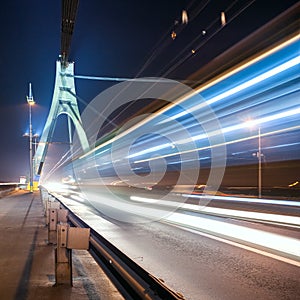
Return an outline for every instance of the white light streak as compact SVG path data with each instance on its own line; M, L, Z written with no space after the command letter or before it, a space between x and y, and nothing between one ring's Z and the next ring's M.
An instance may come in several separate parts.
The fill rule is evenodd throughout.
M253 136L237 139L220 144L216 144L203 147L196 148L189 150L173 153L171 153L164 155L157 156L145 159L134 161L134 163L138 163L143 162L164 158L191 152L196 151L200 151L214 148L226 145L228 145L253 139L258 137L258 135L253 135ZM273 135L291 131L298 130L300 129L300 124L299 126L295 126L278 130L264 133L260 135L261 137ZM207 136L203 134L193 138L193 140L202 138L206 137ZM186 143L190 141L188 140L177 141L178 145L181 141L181 143Z
M241 84L214 97L206 101L194 106L191 108L177 114L171 117L172 119L176 119L183 116L206 107L207 106L224 99L250 87L274 76L277 75L282 72L299 64L300 62L300 56L299 56L290 60L285 63L278 66L258 76ZM161 123L168 122L166 121L162 121Z
M265 204L276 204L288 206L293 206L300 207L300 203L299 201L287 200L274 200L270 199L252 198L247 198L231 196L216 196L216 195L212 198L219 200L224 200L224 201L228 200L238 202L256 203ZM205 196L199 195L191 195L183 194L182 196L184 197L201 198L205 199Z
M298 108L294 108L290 110L282 112L268 116L245 122L223 128L222 129L222 134L231 132L245 128L263 124L269 122L292 116L299 114L300 114L300 105ZM208 138L212 136L220 134L218 131L214 131L206 134L201 134L192 138L193 141L200 140L206 138ZM183 141L178 141L179 144L188 142L185 140Z
M174 224L187 227L193 229L198 230L231 240L232 239L240 242L258 246L267 251L273 251L278 252L289 257L292 257L299 262L300 256L300 240L297 239L255 229L206 218L181 214L176 212L166 217L166 221Z
M286 111L275 114L258 119L245 122L244 123L222 128L222 134L227 133L242 129L251 126L263 124L270 121L277 120L295 115L300 114L300 105L299 108L296 108ZM199 135L186 139L177 141L176 144L185 144L194 141L205 139L220 134L219 130L208 133L203 133ZM149 148L131 155L127 158L132 158L166 148L172 145L168 143L169 144L164 144ZM147 161L176 155L186 153L192 151L186 151L184 152L179 152L168 154L164 156L160 156L149 159L143 161ZM199 150L203 150L203 148L199 148L191 150L193 151ZM211 146L205 148L207 149L214 148ZM234 142L240 141L239 139ZM142 162L141 160L137 162ZM222 145L217 145L220 146Z
M278 252L283 256L293 259L289 262L291 262L300 266L299 260L300 258L300 240L260 230L254 229L239 225L229 223L219 220L215 220L204 217L179 213L180 212L174 212L163 218L161 221L173 224L174 225L186 227L198 231L207 233L228 240L237 242L243 244L250 244L267 252L275 252L278 256ZM241 214L241 216L248 214L249 217L254 217L258 218L261 216L267 219L267 221L273 220L275 222L294 222L298 225L299 223L299 218L286 218L286 216L279 216L281 215L274 216L267 214L261 214L250 212L244 212L236 211L236 215ZM136 201L161 205L162 204L171 205L172 201L164 201L157 199L150 199L141 197L131 196L131 199ZM228 213L233 213L228 210L215 210L212 208L204 208L215 212L222 211L223 214ZM202 208L197 211L201 213L203 208ZM175 205L180 206L180 203L175 203ZM252 199L248 199L248 201L252 201Z
M121 134L102 144L89 151L80 157L78 158L81 159L110 144L116 140L126 135L149 122L154 119L159 115L169 110L190 98L196 95L212 86L241 71L261 60L299 40L300 35L296 33L296 35L287 40L283 42L277 46L255 57L248 60L248 61L244 62L223 74L211 80L211 81L200 86L192 92L179 98L176 102L172 103L164 108L146 118L145 120L133 126L129 129L125 131Z
M229 209L218 208L206 206L205 207L192 204L183 203L183 204L176 202L159 200L157 199L146 198L135 196L131 196L130 199L134 201L145 203L154 203L160 205L160 206L173 207L177 208L178 206L182 209L195 212L202 213L211 214L221 216L240 218L264 221L285 224L296 226L300 226L300 217L290 216L284 215L263 213L257 212L245 211ZM267 203L271 205L277 204L278 205L284 203L284 205L291 205L291 202L296 206L297 202L292 201L269 200L265 201L262 199L255 199L243 198L237 198L243 200L248 203ZM189 197L206 199L208 197L197 195L182 194L183 197ZM213 199L218 199L235 201L234 197L228 197L214 196ZM260 202L255 200L262 200ZM300 202L298 202L298 203L300 207Z
M167 148L169 147L174 148L174 145L170 143L166 143L168 144L163 144L152 147L135 153L128 156L127 157L127 158L131 158L139 156L144 154L149 153Z
M298 41L300 37L300 34L296 34L295 36L290 39L271 49L252 59L237 66L214 79L209 82L204 84L205 85L200 86L192 93L188 95L186 95L180 98L177 102L170 105L164 109L161 110L161 114L169 110L175 106L185 101L189 98L191 98L196 95L212 86L241 71L261 60L286 47L295 42L299 42ZM161 123L165 122L166 121L162 121Z

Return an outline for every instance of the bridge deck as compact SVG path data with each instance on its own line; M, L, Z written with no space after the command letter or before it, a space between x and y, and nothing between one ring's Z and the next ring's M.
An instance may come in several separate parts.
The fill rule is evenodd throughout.
M63 286L54 286L55 282L54 246L48 244L48 230L45 224L45 218L41 201L38 191L32 194L25 191L17 191L9 195L0 199L0 294L2 299L81 299L123 299L109 280L87 251L73 251L73 287Z

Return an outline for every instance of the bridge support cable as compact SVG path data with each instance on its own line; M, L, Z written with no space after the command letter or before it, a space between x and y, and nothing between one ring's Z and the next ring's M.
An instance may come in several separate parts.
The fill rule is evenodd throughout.
M174 83L174 81L177 81L183 83L189 84L194 83L194 81L186 80L171 79L165 78L150 78L152 77L146 78L137 78L113 77L99 76L95 76L77 75L65 74L65 76L69 77L73 77L77 79L95 80L104 81L112 81L121 82L125 81L134 82L138 82L157 83Z

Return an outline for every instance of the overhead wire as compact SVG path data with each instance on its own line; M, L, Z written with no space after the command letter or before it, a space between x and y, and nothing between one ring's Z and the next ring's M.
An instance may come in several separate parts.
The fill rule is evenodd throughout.
M202 38L202 35L199 35L187 45L184 48L176 57L175 56L164 69L162 72L164 77L171 73L190 58L194 55L192 54L191 54L190 50L195 42L196 41L200 39L199 36ZM206 35L207 38L199 43L196 47L193 47L197 53L209 40L210 40L217 34L222 30L224 29L224 26L218 26L216 30L211 33L210 35ZM234 20L244 11L257 0L252 0L239 10L238 9L237 13L227 20L226 26ZM213 20L209 25L207 28L207 31L211 31L209 30L216 24L220 22L220 18L219 16ZM230 11L230 9L239 1L237 0L232 3L224 10L226 14ZM184 54L185 53L189 53L180 59L179 59L182 54Z
M172 24L164 33L159 40L154 46L151 52L152 52L147 60L136 75L136 77L140 76L140 75L159 55L168 45L172 43L170 39L170 33L173 28L174 28L174 24ZM196 11L192 14L191 14L189 18L189 22L192 22L202 10L204 10L211 0L206 0L202 5L202 1L196 9ZM187 10L188 12L192 5L192 3L195 1L192 1L188 7L187 5ZM183 28L181 25L181 30L182 32Z
M167 29L167 30L162 36L155 46L153 52L145 63L137 74L136 77L131 79L127 78L123 78L101 77L90 77L90 79L100 80L123 81L121 80L128 81L132 81L153 82L154 84L158 83L158 79L153 79L153 81L150 79L141 79L137 77L154 61L154 60L166 47L171 42L169 38L170 30L171 30L173 25L172 26ZM189 19L192 21L204 10L211 0L205 0L207 1L202 1L196 8L196 10L191 16ZM113 121L120 117L121 114L127 109L128 109L135 104L134 103L138 100L134 100L131 102L114 117ZM187 8L188 9L190 8L195 1L192 1ZM89 79L89 78L82 76L79 77L86 79ZM186 81L182 82L185 83L189 84L191 82ZM161 45L162 41L165 41L163 45L162 47ZM105 125L103 126L109 126L107 125L109 124Z
M173 25L167 29L154 48L153 52L141 68L137 74L138 77L165 49L171 42L170 37L169 39L170 29L175 25ZM171 62L163 69L164 77L172 72L181 65L188 59L191 57L190 53L178 60L178 58L188 50L199 38L199 35L189 43L180 53L175 56ZM98 80L127 81L137 81L142 79L136 78L120 78L106 77L86 76L82 76L78 75L74 78L80 78ZM199 4L194 12L191 12L189 18L189 22L191 22L206 8L210 1L211 0L207 0ZM202 47L213 37L224 28L221 26L211 34L209 36L205 41L201 41L196 48L197 51ZM63 10L67 10L71 9L73 18L75 21L74 8L74 3L79 1L71 2L73 1L63 0L64 5ZM117 124L113 121L117 120L124 111L129 108L128 106L125 108L120 110L120 112L111 120L103 127L113 124L116 128ZM237 12L233 17L228 20L227 24L231 22L238 16L256 0L253 0ZM72 29L68 28L69 30L68 35L64 38L68 40L62 45L63 49L69 50L71 40L70 39L70 33L74 26L74 23ZM219 17L218 17L205 28L209 31L219 21ZM229 5L224 11L227 13L239 0L236 0ZM177 29L179 29L178 34L182 32L186 27L182 26ZM133 106L136 101L136 99L129 104L129 106ZM187 8L187 10L193 6L193 1ZM67 20L72 17L68 15L64 17ZM154 85L158 80L153 80ZM69 6L73 3L73 7ZM160 47L156 46L160 45ZM78 8L78 2L77 5Z
M190 53L185 56L179 60L178 59L182 54L187 52L188 49L190 49L192 44L199 38L197 37L192 41L177 55L173 59L163 71L162 77L165 77L172 72L181 65L188 59L191 57ZM165 43L162 47L155 47L154 51L150 57L146 62L141 69L137 74L136 78L129 81L137 81L142 79L137 78L147 67L158 55L165 47ZM190 21L192 22L207 6L211 0L206 0L208 1L201 2L198 6L195 13L191 15ZM212 38L224 28L223 26L219 26L205 41L203 41L196 47L197 51L202 47ZM227 21L227 25L228 24L238 17L242 12L255 2L255 0L252 0L244 6L231 18ZM123 109L116 115L112 121L117 120L124 111L134 105L137 100L133 100L127 107ZM221 21L219 16L210 23L206 29L209 30L216 24ZM169 44L171 39L169 37L170 27L167 32L162 37L157 45L159 44L161 40L168 38L166 43ZM230 4L224 11L227 13L231 10L238 1L236 0ZM158 81L156 79L155 85ZM183 30L183 26L182 28L181 32Z

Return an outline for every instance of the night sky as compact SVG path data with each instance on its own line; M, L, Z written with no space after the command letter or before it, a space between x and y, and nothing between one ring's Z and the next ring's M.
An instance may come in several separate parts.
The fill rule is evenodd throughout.
M122 77L161 76L176 79L184 79L221 53L297 2L288 0L230 1L186 1L182 0L164 1L128 1L120 0L110 1L91 0L80 1L70 53L70 60L75 61L75 73L79 75ZM1 82L0 95L0 181L18 181L20 175L29 175L29 140L22 135L29 130L27 97L28 91L28 83L32 82L35 103L32 116L33 133L41 134L50 106L54 86L55 64L60 52L61 1L45 0L31 0L25 1L18 0L14 1L2 1L0 12L0 34L1 38L0 73ZM81 80L76 80L77 94L87 102L108 86L110 83ZM186 25L181 25L181 13L183 9L187 10L190 22ZM228 24L221 29L220 14L225 10ZM177 34L176 40L172 40L171 33L174 29ZM194 55L190 50L201 46Z

